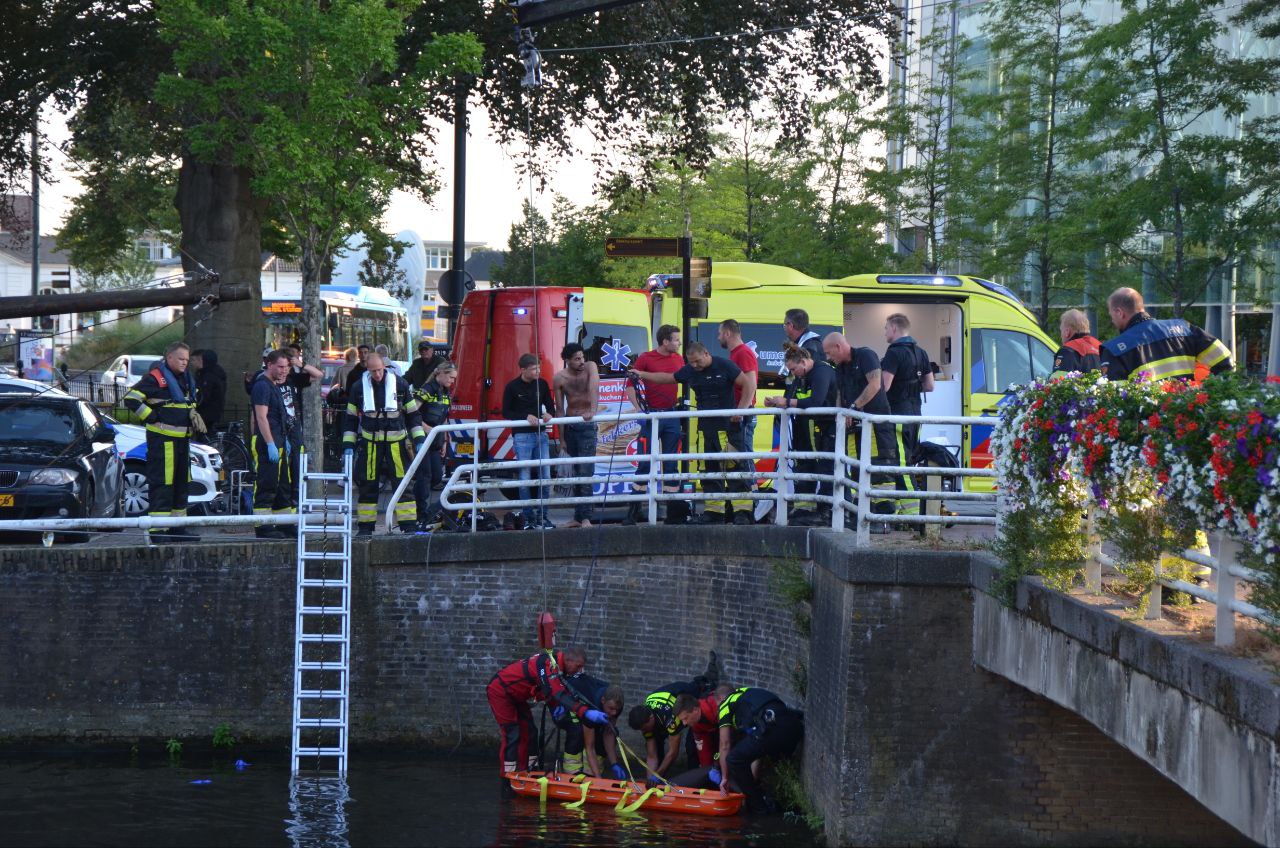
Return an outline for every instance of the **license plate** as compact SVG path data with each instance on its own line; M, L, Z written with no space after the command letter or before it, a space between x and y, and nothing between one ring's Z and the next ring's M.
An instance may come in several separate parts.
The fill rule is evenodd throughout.
M459 455L472 455L474 447L472 443L461 443L455 446L455 453Z
M0 507L10 507L14 506L14 495L10 494L0 495Z

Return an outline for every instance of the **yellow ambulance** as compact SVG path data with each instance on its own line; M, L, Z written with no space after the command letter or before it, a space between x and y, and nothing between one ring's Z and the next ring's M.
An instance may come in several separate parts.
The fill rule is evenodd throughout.
M741 323L744 340L755 347L759 359L761 392L768 395L782 390L783 318L787 309L802 308L809 314L810 328L821 336L833 331L843 332L853 346L866 346L883 355L887 347L883 330L888 315L901 312L910 318L911 334L939 368L934 391L925 395L924 416L993 416L1009 387L1052 373L1056 343L1040 329L1032 313L1006 287L977 277L947 274L862 274L831 280L815 279L787 267L757 263L719 262L714 264L707 318L691 320L691 337L718 354L718 322L731 317ZM920 438L952 447L966 467L984 467L990 464L990 426L923 425ZM662 324L680 325L681 309L677 277L672 288L651 293L653 329ZM769 450L774 439L769 427L758 427L755 439L757 450ZM988 478L965 478L967 491L992 491L994 481Z

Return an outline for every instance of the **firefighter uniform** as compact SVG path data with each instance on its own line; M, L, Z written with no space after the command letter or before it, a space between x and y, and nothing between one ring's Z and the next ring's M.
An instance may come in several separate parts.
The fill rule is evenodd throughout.
M125 395L122 403L145 425L147 450L145 472L148 485L149 504L148 515L160 517L181 517L187 515L188 490L190 477L190 440L193 433L192 419L197 403L197 388L189 371L177 376L161 363L144 375Z
M411 460L409 441L420 444L425 437L419 412L419 402L410 395L407 384L388 370L381 381L373 381L368 372L353 384L349 393L343 442L344 448L355 448L354 471L358 490L357 521L361 535L371 533L376 522L380 484L385 480L398 484ZM416 531L416 505L412 499L403 499L397 504L395 520L404 532Z
M922 413L924 379L931 369L929 357L911 336L902 336L890 344L881 362L882 372L895 375L892 384L886 394L891 414L918 416ZM893 425L895 446L902 465L912 465L919 442L920 423L899 423ZM896 513L916 515L920 513L920 500L899 500ZM894 475L895 487L904 491L915 491L915 485L910 475Z
M770 812L775 806L752 773L751 764L766 756L791 756L804 735L803 713L789 709L778 696L763 688L743 687L728 695L719 706L717 727L731 729L733 742L724 766L726 775L744 793L751 812Z
M575 699L573 692L566 686L561 670L563 656L561 652L544 651L529 658L512 663L497 672L487 686L486 696L500 731L500 755L501 769L504 774L524 768L531 770L535 767L539 752L530 750L530 741L537 738L529 701L536 700L562 707L584 721L590 706Z
M431 520L430 499L432 489L443 478L444 458L442 452L447 437L439 439L431 445L429 455L423 459L414 480L414 495L418 519L423 522ZM447 424L452 400L449 390L441 386L433 379L419 389L414 390L413 397L420 405L419 410L425 433L432 427Z
M1146 374L1150 380L1193 379L1197 363L1215 374L1231 370L1230 352L1221 342L1204 331L1182 319L1156 320L1144 311L1136 314L1119 335L1101 344L1101 372L1110 380L1122 380L1132 375Z
M1217 375L1232 368L1230 352L1221 342L1204 331L1182 319L1157 320L1144 311L1133 316L1120 334L1101 344L1101 372L1113 382L1144 374L1150 379L1158 381L1169 379L1192 380L1198 365ZM1161 556L1162 571L1175 571L1185 568L1198 578L1207 578L1210 572L1208 568L1166 553ZM1207 537L1203 530L1197 530L1194 549L1207 556L1209 552Z

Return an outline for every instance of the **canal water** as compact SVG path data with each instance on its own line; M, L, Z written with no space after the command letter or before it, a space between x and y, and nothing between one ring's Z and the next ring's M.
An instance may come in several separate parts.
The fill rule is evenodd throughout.
M815 846L821 843L803 823L777 816L716 818L645 813L622 816L606 805L578 812L549 800L544 813L536 799L502 798L492 761L441 756L354 756L345 785L333 778L291 780L284 757L192 755L175 764L159 756L148 760L124 751L119 754L0 754L0 844L7 846L292 846L299 848L363 848L367 846L542 846L589 847L682 845L733 848L741 846ZM237 769L236 756L250 762Z

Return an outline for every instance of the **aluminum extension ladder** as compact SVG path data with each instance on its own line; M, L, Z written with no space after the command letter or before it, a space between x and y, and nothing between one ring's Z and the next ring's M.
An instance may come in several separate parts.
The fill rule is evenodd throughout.
M349 727L352 505L351 461L344 458L342 473L309 472L305 451L299 465L295 655L293 688L292 770L296 775L304 766L345 775L347 767Z

